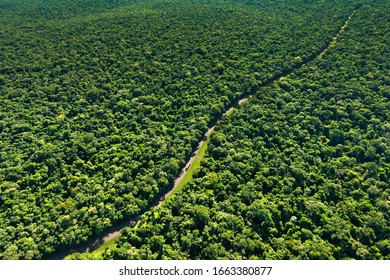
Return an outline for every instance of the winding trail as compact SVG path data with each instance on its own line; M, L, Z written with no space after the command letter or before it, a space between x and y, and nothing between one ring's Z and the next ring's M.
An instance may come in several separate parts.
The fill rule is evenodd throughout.
M271 85L286 77L306 64L320 58L331 48L335 45L336 41L342 32L344 31L357 9L355 9L350 14L344 25L340 28L337 34L333 37L331 42L323 49L321 50L315 55L298 64L292 69L275 77L262 85L254 92L252 92L244 96L235 103L211 124L209 128L203 136L197 147L193 152L186 164L181 171L179 177L174 182L172 189L158 197L151 203L137 216L129 219L108 229L96 237L91 238L84 244L76 245L71 249L65 249L43 258L45 259L58 260L63 259L70 254L78 252L80 253L88 251L91 252L103 244L121 235L121 230L127 227L134 227L140 219L143 214L160 205L175 192L180 184L188 173L190 167L198 155L199 151L205 144L207 138L211 135L219 121L232 112L236 108L250 99L260 89Z

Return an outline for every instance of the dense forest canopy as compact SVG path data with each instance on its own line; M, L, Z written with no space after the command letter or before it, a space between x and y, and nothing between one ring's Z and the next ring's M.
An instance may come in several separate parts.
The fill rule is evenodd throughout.
M295 73L266 88L262 88L255 99L224 119L212 136L206 158L195 179L179 194L152 213L146 213L139 228L126 230L116 248L107 250L102 258L131 259L361 259L390 259L390 201L390 131L389 127L390 111L390 63L388 59L389 31L389 3L385 2L360 8L334 47L320 59L308 64Z
M145 226L128 231L117 248L106 252L104 258L366 258L383 258L389 255L389 205L388 180L389 176L388 67L386 48L388 44L388 1L252 0L245 1L199 0L94 1L4 0L0 5L0 259L39 259L59 250L79 244L124 219L138 215L158 194L170 187L209 125L242 96L257 92L258 98L224 120L212 137L206 158L194 181L155 215L146 217ZM354 9L365 3L329 55L269 88L263 90L262 85L316 57L329 43ZM297 248L305 248L303 256Z

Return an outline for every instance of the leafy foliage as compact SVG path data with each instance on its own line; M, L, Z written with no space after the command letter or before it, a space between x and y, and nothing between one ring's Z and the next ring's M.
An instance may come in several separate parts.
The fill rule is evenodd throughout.
M389 259L390 213L389 199L390 173L390 132L389 128L390 108L388 44L390 45L388 33L389 9L388 1L378 1L361 7L333 46L325 55L271 86L260 89L256 97L222 120L211 140L206 157L195 179L184 188L182 192L152 213L145 215L139 227L126 230L116 248L105 252L102 258L155 259L384 259ZM151 245L151 237L165 238L156 251ZM206 222L199 223L198 209L208 209Z

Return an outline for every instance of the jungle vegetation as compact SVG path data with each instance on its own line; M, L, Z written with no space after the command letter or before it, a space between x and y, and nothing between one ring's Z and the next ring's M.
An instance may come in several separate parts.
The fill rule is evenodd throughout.
M137 215L160 193L170 187L210 124L241 97L256 92L256 98L223 120L213 135L205 158L193 181L163 206L146 215L139 228L126 230L116 247L105 252L101 258L149 259L248 258L388 258L390 253L389 230L389 119L388 1L222 0L98 1L4 0L0 5L0 259L41 259L59 250L82 243L118 222ZM269 88L262 85L316 57L331 41L353 10L362 4L354 19L328 54Z
M360 8L332 49L321 58L303 67L298 71L269 87L262 88L255 98L223 120L212 135L206 158L193 181L179 194L160 207L145 215L137 228L127 228L115 248L107 250L101 258L130 259L390 259L390 253L390 110L390 62L388 58L389 32L388 2Z

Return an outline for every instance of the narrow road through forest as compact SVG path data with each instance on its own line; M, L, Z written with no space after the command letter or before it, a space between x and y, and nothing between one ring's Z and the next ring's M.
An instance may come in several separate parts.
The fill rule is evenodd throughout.
M145 212L150 211L152 208L160 206L176 189L180 184L187 174L189 170L188 170L197 156L201 147L205 144L206 140L212 133L215 127L223 117L232 112L236 108L250 99L255 94L249 94L243 97L235 103L222 114L209 128L203 136L197 147L193 152L190 158L182 169L178 178L174 182L174 184L171 190L157 198L145 209L137 216L110 228L98 236L90 239L85 244L77 245L74 248L60 251L43 259L52 259L56 260L63 259L68 255L73 253L80 252L92 251L107 242L120 235L123 228L134 226ZM268 87L281 79L286 77L306 64L322 57L329 49L333 47L337 39L347 26L356 11L356 9L350 13L348 18L344 24L326 47L318 52L314 57L308 59L297 65L291 70L285 73L283 73L262 85L260 88Z

